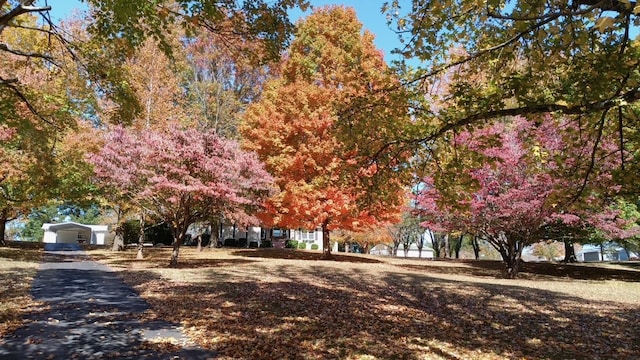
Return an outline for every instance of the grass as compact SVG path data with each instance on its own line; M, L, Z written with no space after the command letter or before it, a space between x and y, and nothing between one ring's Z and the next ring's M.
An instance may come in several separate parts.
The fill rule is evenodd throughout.
M32 281L42 257L42 251L41 244L35 243L27 243L23 244L15 243L11 243L9 247L0 247L0 338L23 324L23 317L36 307L44 305L33 301L29 293Z
M95 258L119 270L123 279L135 288L154 307L150 316L181 322L190 336L202 346L218 351L221 359L443 359L632 358L640 352L640 268L636 265L600 265L525 264L519 280L499 279L501 263L488 261L436 261L381 258L364 255L335 255L335 261L322 261L318 252L282 249L209 249L200 253L190 248L182 248L179 268L168 268L170 249L148 249L145 261L135 261L135 250L121 253L91 251Z

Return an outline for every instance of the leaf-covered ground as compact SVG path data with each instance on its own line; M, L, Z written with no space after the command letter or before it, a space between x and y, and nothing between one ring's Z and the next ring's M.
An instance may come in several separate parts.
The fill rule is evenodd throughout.
M198 253L191 249L182 250L180 268L168 268L169 250L152 248L145 261L135 261L135 252L120 253L94 252L93 256L121 270L121 276L152 304L154 310L148 315L182 323L191 337L203 346L217 351L222 359L564 359L572 358L609 359L635 359L640 352L640 272L637 267L589 265L526 264L520 280L498 279L501 264L493 262L461 262L393 259L353 255L337 255L335 261L319 260L319 253L281 249L236 250L216 249Z
M22 318L32 310L43 305L33 301L29 293L32 281L42 257L42 253L41 246L37 244L30 244L36 246L28 246L14 247L0 247L0 339L9 332L22 325Z

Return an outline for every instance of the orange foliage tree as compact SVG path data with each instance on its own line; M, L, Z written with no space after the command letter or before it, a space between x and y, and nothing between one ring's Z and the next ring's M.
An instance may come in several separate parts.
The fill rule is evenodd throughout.
M269 199L266 211L260 219L267 225L310 229L321 228L323 232L323 253L330 257L331 248L329 230L359 230L396 218L405 197L406 173L403 166L409 154L400 146L402 137L407 136L411 129L408 111L408 96L385 64L382 53L375 48L372 34L363 30L353 9L341 7L324 7L317 10L299 24L288 53L284 56L278 77L267 82L261 99L248 108L241 127L245 147L257 153L275 179L281 191Z

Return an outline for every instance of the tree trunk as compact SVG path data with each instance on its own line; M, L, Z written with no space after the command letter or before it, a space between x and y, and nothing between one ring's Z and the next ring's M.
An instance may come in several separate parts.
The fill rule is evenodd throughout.
M457 240L454 245L454 251L456 260L457 259L459 259L459 255L463 240L464 234L461 234Z
M442 241L440 243L441 248L440 250L440 254L442 258L450 257L448 253L449 247L449 234L447 233L442 237Z
M115 235L113 244L112 251L124 251L125 249L123 232L122 225L118 225L118 226L115 230Z
M213 235L213 228L212 226L211 236L212 234L212 239L210 239L210 247L221 248L223 244L223 238L222 240L223 232L223 223L221 218L218 224L216 224L215 238Z
M575 254L575 251L573 242L569 240L564 240L565 258L564 256L563 262L568 263L573 263L577 262L577 258Z
M440 258L441 250L440 246L439 235L435 234L436 233L431 233L431 238L432 246L434 253L434 258L436 259Z
M7 219L4 215L3 217L0 217L0 243L2 246L6 246L7 244L5 240L5 233L6 229Z
M322 224L322 228L323 250L323 254L322 258L326 259L330 259L331 257L331 248L330 237L330 233L327 227L328 223L326 222Z
M472 241L472 245L474 253L475 259L475 260L479 260L480 247L479 246L478 239L477 235L474 235Z
M112 251L125 251L124 236L124 231L123 227L124 219L123 220L124 215L122 209L119 207L115 207L114 209L116 212L117 216L115 234L114 240L112 248Z
M504 237L503 242L507 247L502 246L500 252L506 267L505 272L505 277L511 279L517 278L518 273L521 259L522 247L522 242L513 240L508 238L503 233L502 237Z
M437 242L435 233L433 231L429 230L429 235L431 242L433 253L432 259L436 259L438 256L439 252L437 249L437 245L436 247Z
M182 239L175 237L174 236L173 248L171 257L169 265L171 267L177 267L178 263L179 252L182 241Z
M506 272L505 274L507 279L516 279L519 271L519 258L513 256L509 256L506 262Z
M145 237L144 222L144 213L140 213L140 218L139 225L140 223L139 235L138 244L137 255L136 259L140 260L144 259L144 241Z

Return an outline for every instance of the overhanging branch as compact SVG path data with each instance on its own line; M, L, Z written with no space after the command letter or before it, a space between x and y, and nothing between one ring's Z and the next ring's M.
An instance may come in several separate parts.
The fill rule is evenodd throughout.
M17 79L9 79L5 80L4 78L0 77L0 86L5 86L11 90L14 94L16 96L20 99L35 116L44 122L55 127L58 127L54 123L47 119L38 111L24 94L20 90L16 85L18 83Z
M51 6L42 6L44 7L31 6L35 0L24 0L10 11L5 14L0 16L0 35L13 19L19 16L27 13L38 12L42 12L51 10Z
M20 50L12 49L6 44L0 43L0 51L5 51L15 55L26 57L31 57L40 58L48 61L57 66L55 62L53 57L44 54L32 52L25 52Z

